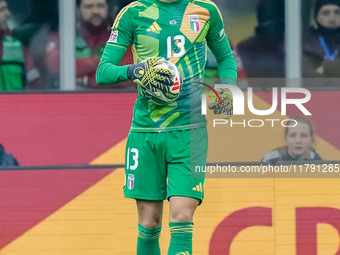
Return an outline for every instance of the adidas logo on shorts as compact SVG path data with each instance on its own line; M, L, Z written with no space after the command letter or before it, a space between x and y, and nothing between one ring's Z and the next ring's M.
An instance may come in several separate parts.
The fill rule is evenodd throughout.
M195 186L197 187L192 188L192 190L200 192L203 192L203 186L201 182L197 185Z

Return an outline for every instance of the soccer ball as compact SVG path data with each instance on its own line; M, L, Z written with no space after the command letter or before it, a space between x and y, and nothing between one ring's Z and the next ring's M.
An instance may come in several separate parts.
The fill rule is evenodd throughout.
M150 91L143 89L142 92L143 96L144 96L149 100L153 102L158 105L165 105L170 103L178 98L182 90L183 80L181 72L179 70L176 65L169 61L165 61L164 63L156 65L155 68L162 68L174 71L175 72L175 76L173 77L174 85L171 86L169 91L168 91L164 93L162 91L158 90L154 93Z

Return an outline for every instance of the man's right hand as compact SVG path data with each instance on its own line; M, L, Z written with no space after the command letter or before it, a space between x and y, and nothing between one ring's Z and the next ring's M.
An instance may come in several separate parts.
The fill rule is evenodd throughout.
M127 74L128 78L137 84L143 87L156 95L158 89L164 92L169 90L169 87L174 84L172 77L176 75L174 72L168 69L154 67L165 62L165 59L160 57L153 57L145 60L137 64L132 64L128 67Z

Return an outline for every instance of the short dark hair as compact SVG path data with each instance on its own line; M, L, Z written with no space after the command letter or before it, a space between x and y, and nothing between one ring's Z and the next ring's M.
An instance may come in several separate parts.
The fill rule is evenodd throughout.
M82 2L82 0L76 0L76 6L79 7L80 7L80 6ZM109 4L109 0L105 0L107 4ZM1 1L3 0L0 0Z
M5 150L3 145L1 143L0 146L0 155L6 152L5 151ZM0 2L2 1L4 0L0 0Z

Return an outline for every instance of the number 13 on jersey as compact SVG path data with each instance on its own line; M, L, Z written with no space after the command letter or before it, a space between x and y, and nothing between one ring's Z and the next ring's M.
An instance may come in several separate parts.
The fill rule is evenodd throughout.
M173 57L178 58L179 58L185 54L186 53L185 46L185 37L182 35L177 35L175 36L169 36L167 39L167 58L169 59ZM173 49L173 45L177 47L175 47Z

